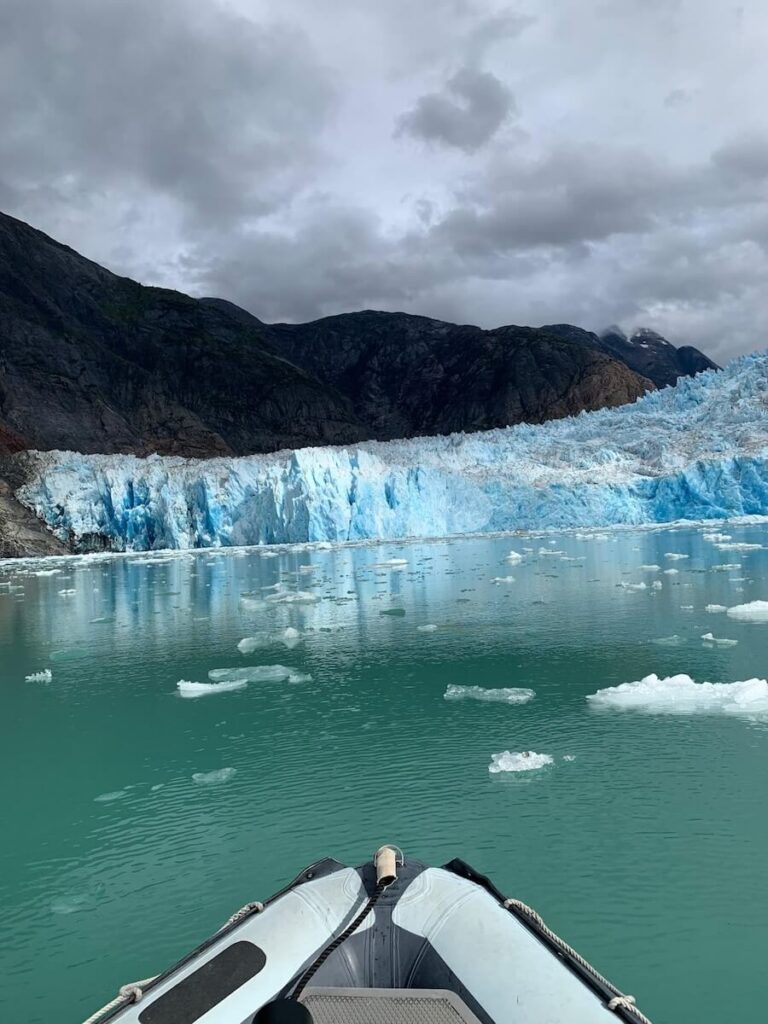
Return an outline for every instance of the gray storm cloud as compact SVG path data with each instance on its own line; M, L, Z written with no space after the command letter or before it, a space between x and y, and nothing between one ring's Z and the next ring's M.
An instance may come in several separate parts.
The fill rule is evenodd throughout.
M711 0L641 3L637 0L523 0L512 9L490 0L390 0L283 0L279 7L266 0L109 0L4 0L0 16L0 205L115 270L150 282L232 299L264 319L304 319L370 305L483 324L571 321L596 330L610 322L655 327L676 343L695 343L719 360L766 345L768 250L768 141L762 121L762 98L768 90L768 12L759 0L744 0L737 9Z

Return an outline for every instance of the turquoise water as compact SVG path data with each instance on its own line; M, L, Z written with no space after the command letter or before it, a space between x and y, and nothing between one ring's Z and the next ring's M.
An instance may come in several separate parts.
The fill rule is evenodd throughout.
M155 559L120 557L0 565L0 693L3 843L0 849L2 1020L76 1024L125 982L157 972L218 927L234 909L251 899L265 898L320 855L359 863L384 841L396 842L412 855L439 864L458 854L492 877L503 891L532 903L558 931L638 1001L655 1022L753 1020L755 1001L764 987L768 895L766 798L768 730L759 716L625 712L590 708L585 695L654 672L725 682L768 676L768 627L705 611L705 606L768 599L768 550L720 551L696 528L614 534L603 539L493 538L321 550L206 552ZM206 681L209 669L273 663L311 674L311 681L251 684L242 690L186 701L175 694L177 680ZM447 685L532 687L536 699L519 705L443 699ZM489 774L493 753L529 750L552 755L553 763L537 772ZM312 605L261 602L280 579L320 599ZM278 640L244 657L235 646L246 636L275 637L290 626L302 634L293 648ZM726 527L736 541L768 542L765 526ZM236 770L218 785L192 776L225 768ZM704 632L739 641L732 647L705 646ZM631 590L616 585L657 579L662 589ZM52 682L25 682L25 675L48 668ZM511 547L526 555L518 566L502 561ZM641 569L643 563L678 569L677 575ZM393 557L408 560L404 568L376 568Z

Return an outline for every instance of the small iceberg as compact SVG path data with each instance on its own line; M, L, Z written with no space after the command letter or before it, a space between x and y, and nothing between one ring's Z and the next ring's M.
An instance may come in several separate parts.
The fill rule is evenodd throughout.
M460 700L469 699L490 702L500 702L514 704L526 703L535 697L535 691L527 688L485 688L477 686L465 686L452 684L447 687L443 698L447 700Z
M177 684L177 690L180 696L186 698L195 698L210 695L224 693L236 690L241 689L247 686L248 680L227 680L216 683L205 683L181 680Z
M734 646L738 644L737 640L725 638L717 638L710 632L702 635L701 639L707 643L722 646Z
M684 560L689 558L690 555L676 552L667 552L664 557L669 560L673 561L678 560Z
M425 633L430 633L435 632L438 628L437 624L433 624L428 624L420 625L416 627L418 632Z
M250 682L262 682L281 681L289 678L294 670L283 665L282 664L255 666L241 668L225 668L209 670L208 676L212 683L220 684L237 684L237 686L228 685L227 689L234 689L245 685ZM209 684L198 684L191 685L200 686L208 686ZM211 689L218 691L218 687L212 687Z
M94 798L95 802L105 803L114 802L127 796L127 790L122 790L107 792L99 795Z
M499 584L510 584L515 582L515 577L511 576L503 577L495 577L491 579L491 583L498 585Z
M491 773L532 771L554 763L552 756L531 751L515 752L505 751L497 754L492 754L492 760L487 771Z
M32 673L24 677L26 682L52 682L52 671L46 668L47 669Z
M517 564L523 560L523 555L511 549L505 557L505 561L511 564Z
M622 710L634 710L651 713L681 714L700 713L720 713L758 715L768 715L768 681L757 679L727 683L695 682L689 675L681 674L664 678L651 674L636 682L630 682L600 690L586 698L594 706Z
M731 607L727 609L727 615L732 618L743 621L758 623L768 623L768 601L762 601L759 600Z
M709 613L722 613L728 611L727 607L723 605L717 604L709 604L705 606L705 611Z
M218 785L229 781L236 773L236 769L231 766L207 772L197 772L192 775L192 780L199 785Z

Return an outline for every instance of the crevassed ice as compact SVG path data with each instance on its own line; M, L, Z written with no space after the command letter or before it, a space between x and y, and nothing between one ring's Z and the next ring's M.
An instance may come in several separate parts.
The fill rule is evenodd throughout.
M527 688L485 688L478 686L466 686L450 684L447 688L443 698L447 700L455 700L470 699L491 702L502 702L516 704L525 703L535 697L535 691Z
M492 759L488 769L490 773L513 772L519 772L535 770L553 763L553 757L547 754L543 754L532 751L515 752L505 751L500 753L492 754Z
M618 686L602 689L586 697L593 706L617 709L642 711L654 713L723 713L768 716L768 681L761 679L753 679L729 683L695 682L689 675L681 674L664 678L651 674L638 681L624 683Z
M763 399L768 387L768 355L761 353L732 361L722 372L709 371L644 396L634 404L536 425L525 424L486 432L280 452L232 459L188 460L180 458L43 452L30 455L31 476L17 494L61 539L82 550L105 546L125 550L419 537L520 529L585 528L665 522L677 519L713 519L768 512L768 416Z

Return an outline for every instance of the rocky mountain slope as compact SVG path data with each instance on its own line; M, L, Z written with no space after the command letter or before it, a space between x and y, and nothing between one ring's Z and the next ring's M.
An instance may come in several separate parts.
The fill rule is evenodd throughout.
M600 337L567 324L535 329L510 326L488 331L400 313L367 311L331 317L303 325L267 324L229 302L212 298L198 299L117 276L19 220L0 214L0 533L8 539L5 553L23 553L35 547L35 524L13 499L24 460L12 454L27 449L199 457L242 455L315 446L484 429L551 419L631 402L655 386L713 364L694 349L678 351L660 338L635 343L614 331Z
M269 335L275 347L287 358L351 398L357 416L370 427L370 436L383 439L486 429L524 422L534 423L633 401L654 385L616 359L594 347L575 344L544 329L509 326L492 330L456 325L410 314L366 311L335 316L302 325L272 325Z

